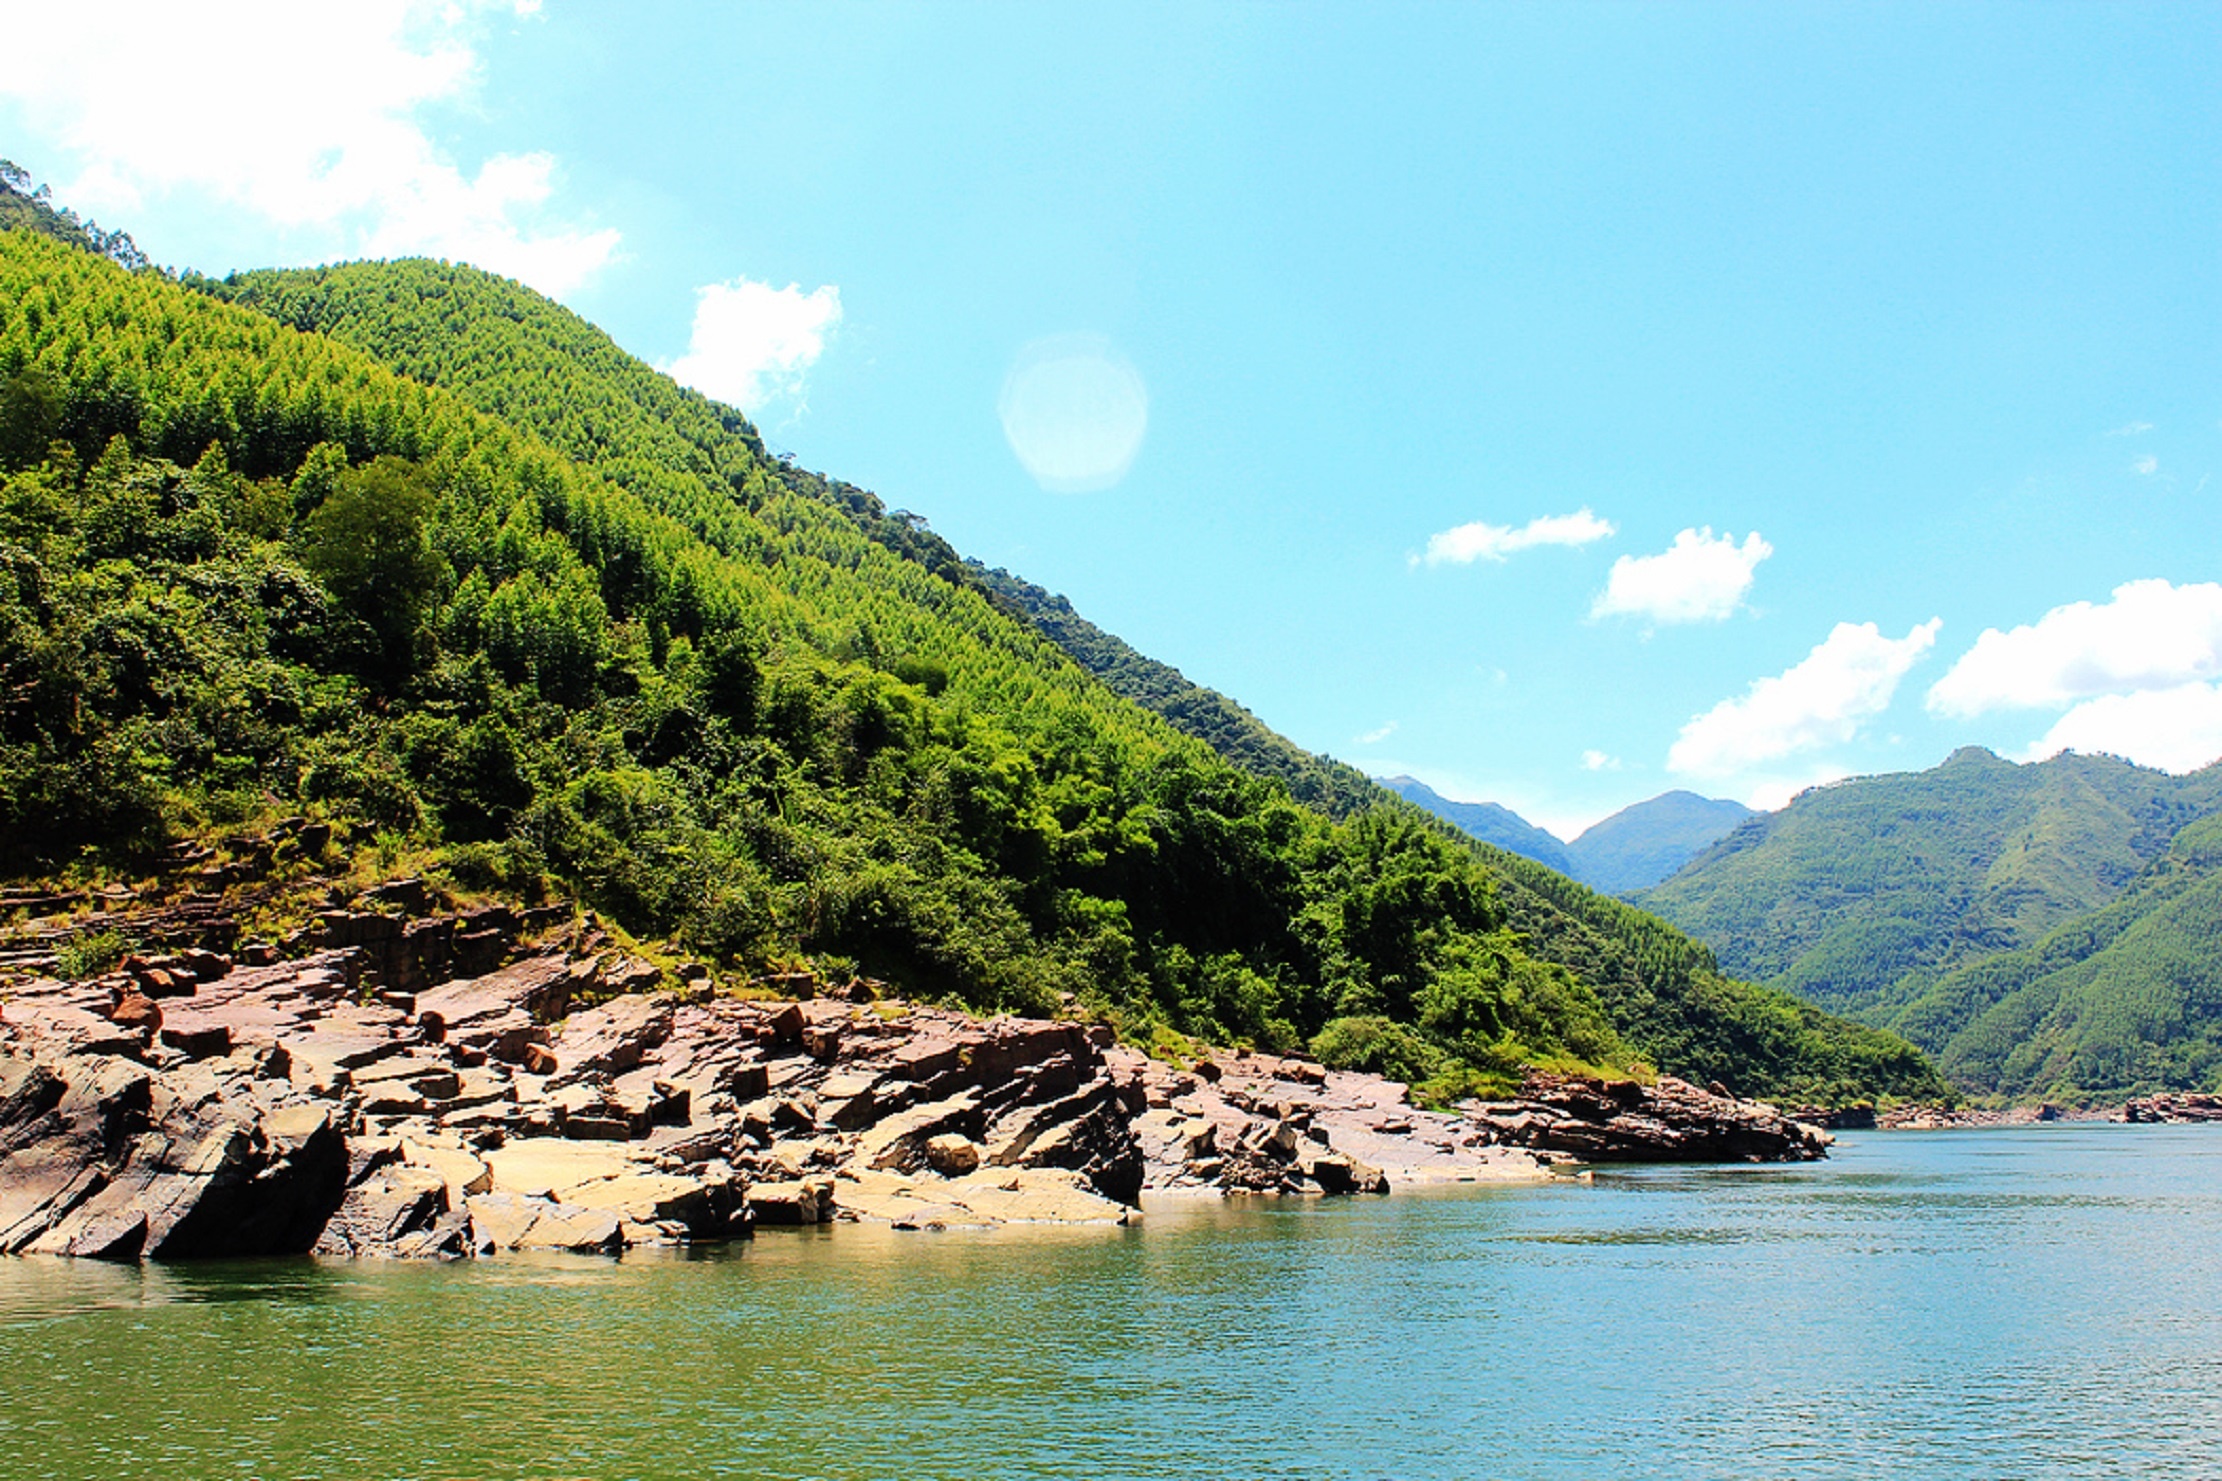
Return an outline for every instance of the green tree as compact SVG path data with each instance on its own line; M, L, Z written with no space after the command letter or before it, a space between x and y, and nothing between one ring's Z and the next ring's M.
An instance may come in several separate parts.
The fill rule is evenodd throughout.
M438 499L418 466L394 456L382 456L337 477L330 494L309 518L301 543L302 563L323 582L340 610L367 628L373 639L371 678L391 689L415 667L417 643L447 570L428 538L426 523Z
M63 393L48 374L36 367L29 367L12 376L0 376L0 469L16 469L34 465L45 456L51 441L62 433Z

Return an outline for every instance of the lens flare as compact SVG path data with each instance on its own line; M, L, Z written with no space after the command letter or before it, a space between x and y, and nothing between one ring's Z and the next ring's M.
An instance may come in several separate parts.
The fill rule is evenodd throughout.
M1006 437L1021 466L1046 490L1058 493L1086 493L1111 488L1123 479L1138 453L1148 426L1148 394L1140 373L1100 335L1066 334L1034 341L1020 350L1004 383L998 410Z

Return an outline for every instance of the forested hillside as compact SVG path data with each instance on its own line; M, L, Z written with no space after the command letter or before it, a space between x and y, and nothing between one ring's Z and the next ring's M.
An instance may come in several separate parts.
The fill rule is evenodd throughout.
M2222 805L2222 768L2179 778L2104 756L2067 755L2021 767L1978 748L1965 748L1931 771L1854 779L1809 791L1780 812L1750 819L1674 878L1638 896L1639 902L1713 945L1727 970L1782 985L1841 1011L1888 1009L1904 997L1898 986L1914 970L1933 971L2032 942L2047 930L2113 899L2167 844L2181 826Z
M1965 965L1924 989L1893 1016L1897 1025L1936 1047L1948 1072L1970 1086L2015 1095L2040 1093L2061 1099L2215 1087L2222 1078L2222 815L2184 827L2161 857L2113 903L2047 933L2030 946Z
M2222 766L2178 778L2109 757L2067 755L2020 767L1970 747L1929 772L1857 779L1808 792L1782 812L1751 819L1672 879L1635 898L1716 947L1725 966L1914 1038L1972 1090L2072 1095L2198 1085L2214 1078L2207 1052L2216 1008L2200 987L2222 963L2199 919L2208 848L2188 826L2222 808Z
M1051 1008L1065 992L1145 1036L1156 1027L1394 1063L1450 1093L1538 1062L1624 1063L1651 1042L1641 1005L1606 1006L1620 978L1587 979L1502 898L1489 862L1402 808L1330 820L1111 693L993 601L944 543L866 494L768 460L745 421L626 358L590 327L514 285L467 269L412 263L244 278L194 291L19 231L0 236L0 350L11 460L0 513L0 832L16 873L98 866L179 835L218 836L273 811L308 809L350 824L382 850L416 849L462 885L528 893L553 881L642 935L666 935L748 971L808 957L977 1005ZM1915 1055L1841 1055L1838 1027L1822 1019L1797 1052L1767 1063L1730 1038L1677 1068L1755 1089L1839 1094L1934 1087Z
M1204 742L1243 771L1280 779L1298 801L1338 818L1381 804L1382 790L1356 768L1304 750L1266 726L1256 715L1221 693L1193 683L1173 667L1150 658L1080 615L1068 600L999 568L991 569L970 562L970 577L1005 607L1026 620L1113 691L1161 715L1177 729Z

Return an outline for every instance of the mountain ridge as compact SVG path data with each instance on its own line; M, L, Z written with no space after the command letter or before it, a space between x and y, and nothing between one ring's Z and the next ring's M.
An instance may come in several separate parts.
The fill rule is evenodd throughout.
M2018 766L1978 747L1963 747L1930 771L1851 779L1805 793L1780 812L1748 820L1673 877L1633 898L1714 945L1725 967L1906 1035L1938 1055L1965 1088L1984 1093L2084 1097L2194 1088L2217 1067L2198 1052L2167 1067L2167 1045L2205 1043L2217 1006L2187 984L2212 970L2204 935L2185 899L2200 899L2209 852L2193 831L2222 809L2222 765L2177 777L2112 757L2069 754ZM2120 1029L2131 1000L2157 1003L2142 1041ZM2083 1044L2081 1023L2113 1048ZM2156 1052L2142 1061L2125 1047L2135 1040ZM2146 917L2172 911L2168 926Z
M1708 799L1684 790L1673 790L1623 808L1585 830L1574 840L1563 840L1498 803L1449 800L1410 776L1377 779L1379 784L1485 842L1540 863L1606 895L1619 895L1666 879L1755 813L1751 808L1727 799Z
M1490 802L1462 802L1443 797L1425 784L1407 775L1381 779L1381 785L1481 840L1541 864L1571 878L1581 879L1580 871L1566 843L1503 805Z

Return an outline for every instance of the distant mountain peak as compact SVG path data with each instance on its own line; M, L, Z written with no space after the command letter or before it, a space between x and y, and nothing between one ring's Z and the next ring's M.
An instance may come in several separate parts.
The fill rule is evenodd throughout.
M1567 876L1578 878L1575 865L1564 842L1551 833L1532 824L1511 809L1492 802L1466 802L1445 798L1414 777L1400 776L1381 779L1381 785L1479 839L1536 862Z
M1480 839L1531 859L1607 894L1617 894L1659 883L1754 814L1752 809L1734 801L1706 798L1686 790L1674 790L1623 809L1567 843L1498 803L1447 800L1413 777L1402 775L1383 779L1380 784Z
M1679 788L1630 806L1585 830L1568 848L1582 880L1593 888L1615 894L1641 889L1665 880L1755 814L1753 809L1733 800L1708 798Z
M1971 744L1956 748L1940 765L1947 767L1951 766L1983 764L1994 765L2010 765L1987 747Z

